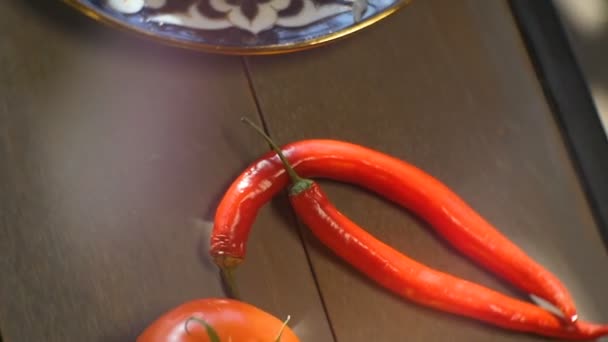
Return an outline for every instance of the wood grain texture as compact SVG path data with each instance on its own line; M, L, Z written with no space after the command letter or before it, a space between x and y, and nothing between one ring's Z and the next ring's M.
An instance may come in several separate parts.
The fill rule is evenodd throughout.
M238 121L243 114L256 112L240 59L213 57L171 49L144 42L97 25L55 2L9 0L0 2L0 272L0 329L6 342L41 341L133 341L138 333L157 316L183 302L200 297L223 296L215 267L210 263L205 248L218 198L242 168L266 149L262 140ZM259 215L259 226L253 234L248 260L238 275L244 299L280 317L293 316L292 323L306 325L310 330L302 334L307 341L332 341L331 334L297 230L284 222L283 211L269 206Z
M444 182L458 193L473 207L538 261L557 274L572 291L583 319L608 322L607 271L608 257L554 118L539 85L507 4L501 1L414 1L410 7L352 38L325 48L287 56L248 59L254 86L270 133L281 143L307 138L335 138L362 144L412 162ZM338 341L540 341L546 339L506 331L422 308L391 295L359 275L321 246L307 233L313 266ZM329 196L343 212L384 241L426 264L519 297L525 296L462 257L436 236L428 226L414 218L407 212L355 187L322 181Z

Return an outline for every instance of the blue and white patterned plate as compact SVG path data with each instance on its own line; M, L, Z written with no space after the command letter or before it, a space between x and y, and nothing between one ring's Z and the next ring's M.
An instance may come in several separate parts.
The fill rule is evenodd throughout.
M371 24L387 16L410 2L410 0L63 0L91 17L116 27L136 32L172 45L212 52L232 54L266 54L288 52L310 48L345 36Z

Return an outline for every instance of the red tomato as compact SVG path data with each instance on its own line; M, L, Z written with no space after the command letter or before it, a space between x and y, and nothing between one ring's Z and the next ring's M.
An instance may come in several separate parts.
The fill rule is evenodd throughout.
M151 324L138 338L136 342L212 342L203 324L189 319L194 318L201 319L207 323L217 332L221 342L274 342L279 332L283 326L283 322L274 316L252 305L239 301L228 299L210 298L187 302L168 312ZM300 342L297 337L290 328L286 326L283 331L280 342Z

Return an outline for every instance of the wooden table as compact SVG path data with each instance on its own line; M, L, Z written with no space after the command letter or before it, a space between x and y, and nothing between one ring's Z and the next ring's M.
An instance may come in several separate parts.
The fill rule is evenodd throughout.
M307 138L332 138L356 142L412 162L443 181L532 256L563 279L572 292L585 320L608 322L608 254L569 150L544 94L508 4L503 1L456 1L420 0L369 29L327 47L289 55L249 58L208 55L161 46L102 26L55 2L39 0L4 0L0 6L0 330L6 342L50 341L131 341L156 317L182 302L197 298L223 295L217 272L206 255L206 243L217 201L240 170L268 148L262 140L238 121L242 115L264 121L271 135L280 143ZM505 331L420 307L399 299L364 278L325 249L296 220L283 194L263 209L254 226L247 261L238 274L244 299L280 317L292 316L291 324L303 342L348 341L540 341L545 339ZM429 265L518 297L519 293L457 253L409 213L353 186L321 181L334 203L347 215L392 246Z

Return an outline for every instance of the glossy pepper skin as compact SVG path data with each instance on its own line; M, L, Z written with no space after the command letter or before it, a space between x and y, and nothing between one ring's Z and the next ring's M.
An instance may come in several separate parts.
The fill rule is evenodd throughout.
M577 319L576 309L573 300L563 284L551 273L533 260L464 202L461 198L432 176L406 162L362 146L346 142L331 140L303 140L286 145L281 149L286 158L300 176L325 178L358 185L376 193L410 210L427 222L441 235L462 253L524 291L538 296L555 305L571 322ZM232 184L217 208L210 244L210 253L221 268L232 268L240 263L245 256L247 239L259 209L289 184L289 179L284 166L275 152L269 152L251 164Z
M559 317L535 305L509 297L479 285L430 268L413 260L375 238L338 211L329 201L317 183L311 183L306 189L290 193L290 201L299 218L303 221L320 241L337 255L371 279L400 296L419 304L443 311L483 321L507 329L552 337L575 340L588 340L608 335L608 325L600 325L577 320L576 327L565 322Z

